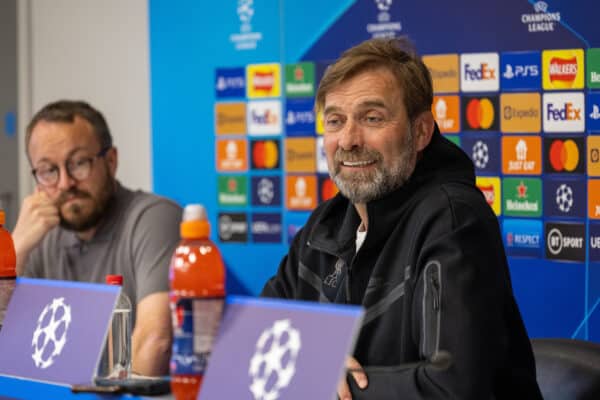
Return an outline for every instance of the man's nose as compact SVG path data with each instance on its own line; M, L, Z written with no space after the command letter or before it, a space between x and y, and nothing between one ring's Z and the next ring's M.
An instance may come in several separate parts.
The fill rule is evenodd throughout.
M57 188L61 190L67 190L71 188L76 185L76 180L71 177L66 168L60 168L59 171L59 175L58 179Z
M363 143L363 134L362 130L360 126L357 122L352 119L349 119L341 131L338 143L338 146L344 150L351 150L356 147L362 147Z

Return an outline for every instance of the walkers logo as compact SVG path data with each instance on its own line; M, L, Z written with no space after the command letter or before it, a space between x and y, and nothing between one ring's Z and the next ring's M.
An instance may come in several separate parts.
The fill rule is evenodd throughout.
M500 107L502 111L501 122L501 131L504 133L539 133L541 130L541 98L539 93L505 93L500 96Z
M289 138L285 140L286 152L285 163L287 172L294 172L313 173L316 169L316 144L314 138Z
M546 247L546 258L555 260L576 261L581 262L585 260L585 224L552 223L548 222L545 227Z
M253 206L281 206L281 180L280 176L252 176L251 181L251 189L252 197L251 201Z
M587 136L587 173L589 176L593 176L597 177L600 176L600 136Z
M247 148L247 144L246 140L240 139L236 139L234 140L217 140L216 143L217 148L216 161L217 164L216 169L220 172L227 172L231 171L242 172L247 171L248 167Z
M315 209L317 197L317 187L316 176L312 175L291 176L291 175L286 178L286 205L289 210L310 210Z
M567 50L546 50L542 52L543 86L543 90L559 90L582 89L584 86L584 51L581 49L571 49Z
M500 178L496 177L482 177L476 176L476 185L480 190L484 196L485 199L492 209L497 216L501 215L501 191Z
M264 135L280 135L282 132L282 108L280 100L270 100L268 101L252 101L248 102L247 115L248 134L257 136Z
M313 108L314 100L312 99L288 99L286 103L286 111L285 116L286 132L287 136L314 136L315 132L315 116Z
M324 147L324 138L319 136L316 140L316 163L317 167L316 169L318 173L328 173L328 167L326 155Z
M540 217L542 214L542 188L541 179L537 178L504 178L502 187L503 199L503 205L504 215L508 216L523 217Z
M462 137L462 148L471 158L476 170L476 174L496 174L500 173L500 138L495 135L466 135Z
M593 92L587 95L587 131L590 132L600 132L600 93Z
M533 257L539 257L541 254L541 250L544 242L542 224L541 220L533 220L513 219L507 218L503 220L502 226L504 243L507 253L512 256Z
M460 55L461 77L461 90L464 92L476 92L499 91L499 60L498 53L471 53Z
M459 120L459 96L435 96L433 100L432 111L439 128L442 133L458 133L460 129Z
M434 93L455 93L459 91L459 58L457 54L448 54L444 55L426 55L421 58L430 71L433 83L433 89Z
M220 206L246 206L248 201L247 198L247 176L218 176L218 202Z
M587 84L588 88L595 89L600 89L600 48L593 48L591 49L587 49L587 59L586 66Z
M586 212L586 182L583 180L544 180L544 214L547 216L585 218Z
M279 140L273 139L269 139L267 140L255 140L251 141L251 149L252 159L251 165L252 169L269 170L280 169L280 147Z
M588 217L591 219L600 219L600 180L595 179L588 180Z
M217 135L226 134L244 134L246 131L246 110L244 101L237 103L215 103L215 131Z
M282 221L281 214L275 213L253 213L251 216L251 223L252 241L256 243L280 243L282 239Z
M547 173L584 173L583 151L584 141L583 137L565 138L546 138L544 140L544 146L545 160L544 171Z
M461 99L461 105L462 121L461 125L463 131L497 131L499 127L498 120L498 96L475 97L469 96L463 96Z
M244 68L216 68L215 78L216 98L244 98L246 93L245 76L245 72Z
M504 136L502 139L502 173L510 175L539 175L541 172L541 138L538 136Z
M318 199L319 203L326 201L334 197L339 191L337 187L330 177L326 175L318 175Z
M566 93L544 93L543 98L543 127L545 132L583 132L585 121L584 115L585 111L584 102L584 94L580 92L570 92Z
M503 90L539 90L541 87L541 55L539 51L530 51L528 52L509 52L501 53L500 57L501 65L501 86Z
M287 97L310 97L314 96L315 88L315 64L311 62L304 62L302 63L286 65L285 70L285 92Z
M589 224L589 247L590 245L589 252L589 261L594 262L600 262L600 224Z
M219 213L218 218L218 228L219 240L222 242L233 242L244 243L248 241L248 228L247 217L245 213Z
M271 64L254 64L248 65L246 70L247 94L247 98L278 97L281 95L281 78L280 65L275 63Z

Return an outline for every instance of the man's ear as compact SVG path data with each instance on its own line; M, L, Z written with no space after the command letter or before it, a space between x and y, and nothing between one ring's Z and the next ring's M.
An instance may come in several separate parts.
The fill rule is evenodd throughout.
M112 177L115 177L118 164L118 153L116 147L111 147L107 152L105 156L106 161L109 168L110 173Z
M430 142L434 131L435 119L430 111L425 111L418 116L415 120L414 124L415 134L415 144L417 152L421 152Z

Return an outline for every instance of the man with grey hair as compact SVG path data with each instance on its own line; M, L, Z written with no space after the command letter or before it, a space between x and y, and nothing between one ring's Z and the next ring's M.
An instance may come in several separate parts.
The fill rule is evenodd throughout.
M126 189L115 178L118 158L107 123L101 113L85 102L77 101L57 101L42 108L33 118L26 129L26 149L36 183L36 191L24 200L13 235L17 257L17 274L30 277L104 283L107 274L123 275L123 289L133 303L132 368L134 372L145 375L162 375L167 373L171 342L171 327L168 297L168 271L170 259L179 239L180 207L169 200L143 192Z
M433 94L430 73L406 39L371 39L348 50L325 73L316 94L316 109L323 112L324 146L330 174L340 191L336 197L318 206L295 238L277 273L264 287L262 296L362 305L366 311L354 353L347 361L348 375L337 387L340 399L542 399L536 380L535 365L530 343L514 298L497 219L475 184L473 163L459 148L441 136L431 112Z

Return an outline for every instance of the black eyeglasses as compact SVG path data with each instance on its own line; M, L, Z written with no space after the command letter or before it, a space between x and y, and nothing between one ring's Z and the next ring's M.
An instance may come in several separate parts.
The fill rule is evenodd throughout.
M104 148L93 157L85 157L66 161L65 166L68 176L77 181L81 181L86 179L89 177L94 161L98 158L104 157L111 147L109 146ZM32 174L38 184L49 187L54 186L59 182L59 167L55 165L49 165L51 166L32 169Z

